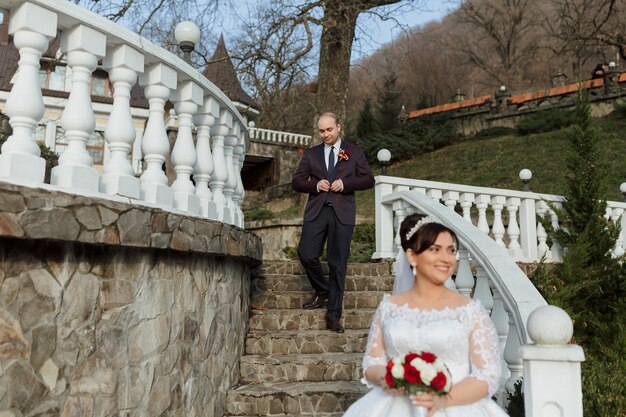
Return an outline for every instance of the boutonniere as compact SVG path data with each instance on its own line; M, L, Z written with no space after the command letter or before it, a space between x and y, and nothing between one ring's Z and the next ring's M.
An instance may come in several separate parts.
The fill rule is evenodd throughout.
M349 154L346 150L342 149L340 149L338 153L338 157L343 160L349 160Z

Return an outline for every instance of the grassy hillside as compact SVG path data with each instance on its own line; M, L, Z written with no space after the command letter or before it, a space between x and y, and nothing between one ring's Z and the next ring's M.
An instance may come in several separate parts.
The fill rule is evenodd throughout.
M555 194L563 194L566 188L566 155L568 151L566 128L557 131L530 135L525 137L514 135L478 140L469 140L392 165L387 170L388 175L401 177L499 188L520 189L522 185L518 177L519 170L529 168L534 173L529 187L532 191ZM603 162L602 168L606 174L605 186L608 199L619 201L624 200L618 188L622 182L626 182L626 119L601 119L596 122L602 149L601 158ZM358 193L358 214L367 217L374 217L374 190ZM373 167L376 173L380 172L379 167Z

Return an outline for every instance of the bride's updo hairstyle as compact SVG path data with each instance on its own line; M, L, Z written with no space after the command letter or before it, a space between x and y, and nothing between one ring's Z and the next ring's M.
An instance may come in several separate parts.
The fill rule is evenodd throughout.
M419 254L425 251L435 243L440 233L447 232L451 235L456 247L458 247L458 239L455 233L451 229L440 223L434 222L422 214L412 214L405 218L401 225L400 230L401 245L404 251L411 249L415 254ZM423 223L416 228L420 221Z

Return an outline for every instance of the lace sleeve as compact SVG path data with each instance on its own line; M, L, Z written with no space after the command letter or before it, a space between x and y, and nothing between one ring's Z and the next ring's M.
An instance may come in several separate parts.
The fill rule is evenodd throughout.
M501 366L498 336L494 325L486 310L479 302L476 302L476 307L471 309L471 315L470 320L472 328L470 334L470 353L471 371L470 375L488 384L489 397L493 396L497 390L500 381L501 371Z
M382 309L388 295L385 295L382 302L379 305L373 317L369 332L367 344L362 364L363 376L361 382L370 388L374 386L365 377L365 371L370 367L376 365L386 366L388 361L384 341L382 323Z

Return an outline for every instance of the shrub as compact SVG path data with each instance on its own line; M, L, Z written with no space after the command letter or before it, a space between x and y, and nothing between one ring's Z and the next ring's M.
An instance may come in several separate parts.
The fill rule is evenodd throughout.
M476 133L469 138L469 140L476 140L489 139L498 137L502 136L513 135L517 133L517 130L513 128L500 126L495 126L497 127L492 127L484 129Z
M626 118L626 100L622 101L614 102L613 106L615 115L619 118Z
M270 219L274 218L274 213L268 209L262 208L254 208L256 209L246 210L244 214L246 221L250 221Z
M574 111L558 109L552 109L538 112L523 118L517 123L516 128L520 135L527 135L535 133L547 132L557 130L574 124L575 118Z
M356 224L354 231L350 249L351 251L349 259L349 262L354 263L364 263L371 262L371 257L375 250L375 225L371 224Z
M525 417L525 413L524 398L522 387L522 381L520 380L514 383L514 393L507 393L507 398L508 404L506 410L510 417Z

